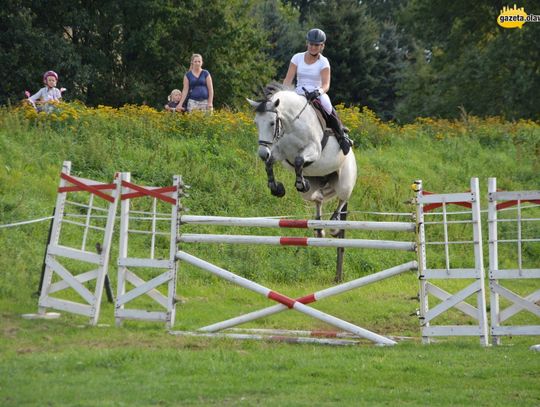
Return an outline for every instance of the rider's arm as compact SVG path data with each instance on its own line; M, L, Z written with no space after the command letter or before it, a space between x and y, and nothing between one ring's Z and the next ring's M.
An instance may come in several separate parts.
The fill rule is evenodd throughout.
M330 76L331 78L330 72L330 68L328 67L321 70L321 75L322 89L323 93L327 93L329 91L330 87Z
M288 86L292 86L293 84L294 77L296 76L297 69L297 65L291 62L288 69L286 76L283 82L284 85Z

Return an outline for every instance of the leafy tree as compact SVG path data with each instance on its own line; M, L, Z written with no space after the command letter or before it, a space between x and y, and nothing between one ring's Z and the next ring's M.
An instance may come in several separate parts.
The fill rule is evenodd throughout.
M325 3L324 0L283 0L283 3L291 5L299 11L299 22L303 24L309 20L309 16L313 9Z
M332 69L332 78L331 91L334 103L361 104L373 107L374 103L371 95L378 82L373 74L377 61L377 52L376 47L378 39L378 27L375 21L367 15L366 7L355 0L344 0L321 5L312 16L317 16L312 22L313 26L318 26L327 33L327 41L324 53L331 61Z
M0 74L4 80L0 92L0 104L15 103L24 98L24 91L28 90L33 93L43 86L42 75L47 70L54 69L61 74L71 71L78 64L79 59L70 43L61 35L50 35L46 31L34 28L38 17L31 7L31 2L22 0L15 0L5 3L0 9ZM61 76L61 83L65 84L65 78Z
M14 62L1 66L5 77L9 77L8 73L21 65L29 68L21 74L23 82L34 81L47 69L57 70L61 76L61 84L69 89L68 97L80 99L90 105L105 104L116 106L126 103L147 103L160 107L172 87L180 87L192 53L201 53L214 80L217 106L245 103L243 99L275 74L274 65L263 51L266 41L265 34L251 15L253 2L238 0L218 0L210 2L199 0L184 1L138 0L122 3L99 0L88 2L81 0L53 0L46 2L36 2L29 0L17 0L0 10L0 21L8 28L0 32L0 59ZM16 97L17 83L8 78L10 85L3 90L0 99L5 100L9 97ZM24 61L24 55L30 49L32 53L31 63Z
M375 79L375 85L372 91L368 102L383 120L390 120L394 119L394 115L395 105L397 97L396 92L397 86L402 77L405 64L405 58L406 48L400 43L401 39L397 31L396 25L386 21L382 26L378 42L376 48L377 51L376 56L377 61L372 74Z
M443 1L411 0L401 19L417 40L420 50L430 50L431 57L429 61L416 60L418 65L411 65L400 90L401 97L399 117L404 121L416 116L430 116L457 117L463 109L475 115L501 115L511 119L521 117L538 119L540 115L540 106L534 102L540 88L539 52L536 46L540 36L537 27L525 25L522 30L517 29L509 30L498 26L496 18L503 6L502 2L473 2L459 1L448 3ZM426 89L419 81L430 79L430 93L418 93ZM430 102L422 104L417 101L423 98ZM523 2L525 11L531 3Z
M274 61L277 67L277 80L284 78L292 55L302 48L305 43L305 30L301 25L299 21L300 17L299 11L291 6L284 4L279 0L262 0L254 9L254 17L261 22L267 35L267 46L265 50L266 54Z

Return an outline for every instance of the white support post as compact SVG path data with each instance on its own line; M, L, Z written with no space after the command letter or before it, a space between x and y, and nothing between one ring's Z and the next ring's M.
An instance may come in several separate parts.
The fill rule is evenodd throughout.
M426 260L426 247L423 205L416 204L416 212L417 234L416 232L417 242L418 270L419 288L419 307L418 314L421 326L429 328L430 322L426 320L426 316L429 309L428 293L427 286L427 280L425 275L425 271L427 267ZM416 180L413 185L418 198L423 196L423 184L421 180ZM422 335L422 343L430 343L430 339L428 336Z
M478 178L472 178L470 186L471 190L467 193L439 194L427 193L424 189L421 181L415 181L417 212L417 226L420 302L419 316L422 329L422 335L424 343L428 343L433 336L479 336L481 345L485 346L489 345L487 316L484 283L484 271L482 247L480 201ZM448 204L456 204L470 208L470 212L458 212L462 214L470 214L470 221L457 221L461 223L470 223L472 227L471 240L459 241L452 241L448 231L448 226L454 222L448 219L454 214L446 209ZM464 245L471 244L474 252L474 268L452 268L448 246L455 243ZM452 308L459 310L473 318L475 325L436 325L433 320L437 317ZM427 258L426 247L429 243L443 245L445 269L430 268ZM475 281L456 293L449 293L435 285L433 281L443 279L471 279ZM443 225L443 242L427 242L425 228L433 224ZM425 222L426 212L441 206L443 211L433 214L443 218L440 222ZM429 299L430 295L443 301L430 309ZM464 300L473 295L476 295L476 308L468 304Z
M501 336L540 335L540 307L538 303L540 299L540 288L527 295L520 295L506 287L504 283L511 280L517 281L525 279L532 281L540 282L540 265L535 268L523 266L523 245L524 241L539 242L540 234L532 238L524 239L522 233L522 223L527 222L540 222L539 218L523 216L527 209L522 206L522 202L531 202L540 205L540 191L497 191L497 182L495 178L489 178L488 185L489 258L489 280L491 304L491 332L495 346L501 344ZM499 263L499 242L516 243L516 251L517 267L510 269L501 269ZM522 311L526 311L536 316L537 324L517 325L508 322L509 318ZM517 233L516 239L499 240L498 224L504 221L515 225ZM498 210L512 208L516 214L508 219L498 219ZM512 304L501 310L501 297Z
M46 308L55 309L86 316L90 318L90 324L96 325L99 317L102 296L107 272L116 211L117 199L120 189L119 179L116 179L114 184L105 184L95 181L71 176L71 163L67 161L63 163L54 217L51 238L47 248L44 277L38 305L38 315L46 316ZM87 209L87 218L85 223L69 222L84 227L82 234L82 245L69 242L59 245L62 223L67 223L65 209L68 204L66 194L71 193L90 193L90 205L78 205ZM96 253L85 250L87 235L91 220L90 213L94 207L94 194L108 202L107 219L102 240L98 243L100 250ZM74 269L70 270L62 263L64 259L68 259L97 265L94 270L77 273L77 267L73 265ZM73 290L86 301L80 304L71 299L71 294L63 292L69 289ZM95 281L95 286L93 292L84 284ZM61 280L53 283L55 276Z

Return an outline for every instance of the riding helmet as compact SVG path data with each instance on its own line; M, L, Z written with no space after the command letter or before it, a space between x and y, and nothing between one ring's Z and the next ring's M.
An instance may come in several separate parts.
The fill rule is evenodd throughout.
M306 38L308 42L313 43L320 44L325 43L326 39L326 34L321 29L315 28L310 30L307 34Z
M43 82L46 83L49 76L53 76L58 82L58 77L57 73L51 70L49 70L43 74Z

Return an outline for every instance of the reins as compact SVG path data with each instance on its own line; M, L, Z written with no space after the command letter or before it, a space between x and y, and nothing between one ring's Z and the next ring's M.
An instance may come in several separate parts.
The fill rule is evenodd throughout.
M298 119L305 109L309 103L309 100L306 99L306 104L304 106L293 120L294 121Z

